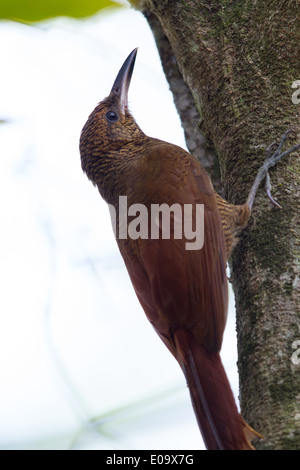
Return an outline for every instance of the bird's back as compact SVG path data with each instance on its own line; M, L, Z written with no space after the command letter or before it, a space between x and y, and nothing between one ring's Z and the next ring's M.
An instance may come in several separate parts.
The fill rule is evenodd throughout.
M148 210L148 238L128 239L118 239L119 247L138 297L150 321L175 355L171 341L174 329L183 327L191 330L199 344L203 344L210 350L219 351L226 320L227 304L226 248L216 197L209 178L202 166L190 154L178 147L149 137L141 154L127 159L127 171L123 166L124 178L127 182L126 192L128 207L134 204L143 204ZM162 217L158 220L159 228L159 238L151 238L151 224L155 223L152 212L153 206L162 205L164 214L170 214L170 239L162 239L163 222ZM185 227L193 219L194 227L190 226L195 234L204 229L204 245L199 249L187 249L188 244L193 245ZM182 238L176 238L174 219L182 216ZM204 204L203 219L199 216L201 204ZM178 212L168 211L173 205L177 205ZM128 228L134 218L128 217ZM199 217L196 225L196 211Z

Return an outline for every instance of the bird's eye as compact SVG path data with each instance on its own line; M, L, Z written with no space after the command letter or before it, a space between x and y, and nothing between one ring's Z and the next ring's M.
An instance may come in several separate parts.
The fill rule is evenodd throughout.
M106 119L110 122L114 122L118 120L119 118L118 114L114 111L108 111L105 116L106 116Z

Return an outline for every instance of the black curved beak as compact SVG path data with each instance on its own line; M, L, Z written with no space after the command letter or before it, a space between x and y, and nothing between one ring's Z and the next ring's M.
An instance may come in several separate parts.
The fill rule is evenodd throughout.
M128 91L134 67L137 52L138 48L135 48L129 55L123 64L116 78L112 88L110 94L118 95L117 96L122 113L124 114L128 104Z

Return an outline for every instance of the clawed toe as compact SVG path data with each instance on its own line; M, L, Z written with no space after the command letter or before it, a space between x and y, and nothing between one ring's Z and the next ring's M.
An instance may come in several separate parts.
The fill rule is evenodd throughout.
M270 177L268 171L268 169L276 164L281 158L290 153L300 148L300 143L294 146L282 153L281 152L283 145L287 138L290 133L295 133L295 130L290 129L283 135L278 145L275 141L266 149L267 157L265 161L263 166L265 167L266 189L267 195L272 204L277 207L282 208L273 198L271 194L271 186ZM271 150L276 144L277 148L276 150L270 157Z
M248 197L247 202L251 210L253 204L256 192L262 180L266 178L266 189L267 195L273 205L277 207L282 208L273 198L271 194L271 184L269 175L268 170L276 164L280 160L285 156L299 149L300 148L300 144L297 144L292 147L281 153L284 143L287 139L288 135L295 132L294 130L290 129L283 135L279 143L274 142L268 146L267 150L266 148L267 157L264 163L260 168L258 172L257 176L251 189ZM278 146L275 151L271 156L271 151L274 146Z
M281 209L282 209L282 205L281 207L273 198L271 194L271 190L272 186L271 187L270 177L268 172L267 170L266 177L266 183L265 188L266 186L266 192L269 199L272 204L277 207Z

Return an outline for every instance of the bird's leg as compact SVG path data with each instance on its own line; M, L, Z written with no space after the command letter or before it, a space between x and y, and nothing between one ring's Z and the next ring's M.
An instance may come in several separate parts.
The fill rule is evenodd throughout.
M272 167L281 159L285 156L295 151L300 148L300 144L295 145L287 150L281 153L283 145L286 140L289 133L294 132L293 130L288 130L283 136L275 152L270 156L271 149L276 143L272 143L267 149L267 157L264 163L259 169L256 177L248 196L247 203L251 210L257 190L261 182L266 178L266 191L269 198L272 203L276 206L282 208L273 198L271 194L271 185L268 170Z

